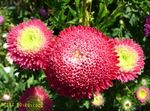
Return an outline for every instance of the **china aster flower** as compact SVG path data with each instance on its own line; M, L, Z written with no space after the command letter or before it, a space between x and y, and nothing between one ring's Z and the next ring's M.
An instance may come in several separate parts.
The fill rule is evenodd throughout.
M1 26L4 22L4 17L2 16L0 16L0 24Z
M51 88L55 90L60 94L66 96L78 99L83 98L91 98L93 94L93 92L102 92L102 91L107 89L111 86L113 85L112 80L116 79L116 75L115 71L119 69L116 65L118 62L116 55L116 54L113 50L113 45L109 40L109 38L104 35L96 29L94 28L82 26L72 26L70 27L65 29L59 33L58 38L57 44L55 45L54 50L52 56L53 60L52 61L53 65L48 67L45 71L47 76L47 79L50 83Z
M7 43L8 47L7 48L9 55L13 60L16 64L18 64L22 67L28 69L37 70L41 68L45 68L46 66L47 57L50 55L53 42L52 37L53 36L52 31L47 28L41 20L33 19L35 20L30 20L26 22L21 23L18 25L13 27L10 31L7 38Z
M138 100L142 103L145 103L149 98L149 88L145 86L140 86L136 91L136 96Z
M93 98L92 102L91 102L93 106L98 107L104 106L104 102L105 102L103 95L99 93L95 93Z
M52 102L49 98L48 95L43 88L44 87L37 86L36 87L32 87L25 90L25 91L20 97L19 103L17 104L19 108L19 111L51 111L52 107Z
M117 79L121 81L122 82L128 82L129 80L133 80L138 77L138 74L144 66L144 58L143 51L140 45L136 43L131 39L122 39L120 40L116 38L115 40L114 38L114 42L115 46L114 48L116 53L117 53L118 57L119 63L118 62L119 70L117 72Z
M130 111L128 110L132 109L133 105L132 107L133 103L132 102L129 98L124 98L126 99L122 99L122 109L126 110L124 111Z
M145 36L150 36L150 15L146 17L146 21L144 26Z

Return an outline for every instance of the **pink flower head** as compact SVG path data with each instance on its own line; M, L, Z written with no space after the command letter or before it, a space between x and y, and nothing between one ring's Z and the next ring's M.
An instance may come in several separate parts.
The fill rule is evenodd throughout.
M47 57L50 56L51 51L53 42L52 39L52 35L53 37L52 31L47 28L41 20L34 19L26 22L21 23L18 25L12 28L8 35L7 39L7 43L8 47L7 49L10 57L12 58L14 62L24 68L28 69L37 70L41 68L43 68L43 70L46 66Z
M33 87L29 88L26 90L25 91L20 97L20 102L17 104L19 108L19 111L51 111L52 109L52 102L49 98L48 95L43 88L44 87L39 87L40 86L36 87Z
M143 86L139 87L136 91L136 96L138 100L142 103L144 103L148 100L149 96L149 88L145 86Z
M144 66L144 56L143 51L140 45L136 43L131 39L122 39L120 40L116 38L115 40L114 38L114 42L115 46L114 48L116 53L117 53L119 62L118 65L120 68L117 72L117 79L121 81L122 82L128 82L129 80L133 80L138 77L138 74Z
M54 50L52 56L53 60L52 61L53 64L48 67L45 71L47 76L47 79L50 83L51 88L55 90L60 94L66 96L78 99L85 98L91 98L93 94L93 92L102 92L102 91L107 89L111 86L113 85L112 80L116 79L116 75L115 71L119 69L116 65L118 62L116 55L113 50L113 45L110 41L109 43L109 38L104 35L99 31L96 29L91 27L81 26L72 26L70 27L65 29L59 33L58 38L57 44L55 45Z

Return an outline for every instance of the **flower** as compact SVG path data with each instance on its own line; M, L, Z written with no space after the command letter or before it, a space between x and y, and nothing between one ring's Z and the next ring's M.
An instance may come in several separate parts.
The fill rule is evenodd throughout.
M25 91L20 97L20 101L18 105L19 109L19 111L35 111L33 110L38 111L51 111L52 107L52 102L49 98L48 95L43 88L44 87L37 86L36 87L32 87L25 90Z
M43 17L47 16L47 12L44 8L40 8L39 13L42 17Z
M94 96L94 97L91 103L92 103L93 106L98 107L104 106L104 102L105 102L103 95L99 93L95 93Z
M117 72L117 79L121 81L122 82L128 82L129 80L133 80L138 77L138 74L144 66L144 56L143 51L141 47L141 46L136 43L131 39L122 39L120 40L116 38L115 40L114 38L114 42L115 46L114 49L117 54L119 62L118 65L120 68Z
M1 26L4 22L4 17L2 16L0 16L0 24Z
M139 86L141 87L137 88L136 92L136 96L138 100L142 103L144 103L148 100L149 96L149 88L145 86Z
M113 50L113 45L109 39L109 38L104 35L96 29L91 27L81 26L72 26L70 27L65 29L59 33L58 38L57 44L55 45L54 50L52 53L52 62L53 64L48 66L48 67L45 71L46 75L52 89L56 90L59 94L64 96L71 97L76 99L87 98L91 98L93 94L93 92L102 92L102 91L107 89L113 85L112 80L116 79L116 75L115 71L119 69L116 65L118 62L116 55Z
M37 70L41 68L45 68L46 66L47 57L50 56L51 51L53 42L52 39L52 35L53 37L52 31L47 28L41 20L33 19L35 20L30 20L26 22L24 22L12 28L10 32L8 33L7 42L8 47L7 48L10 58L12 58L15 63L26 69L28 69Z
M146 18L146 21L144 26L145 36L150 36L150 16L149 14Z
M143 77L140 82L141 85L148 86L150 85L150 81L149 77Z
M126 98L127 99L123 99L122 104L122 108L126 111L130 111L128 110L132 109L132 101L130 99Z
M2 98L3 101L7 101L11 100L11 96L8 94L4 94Z

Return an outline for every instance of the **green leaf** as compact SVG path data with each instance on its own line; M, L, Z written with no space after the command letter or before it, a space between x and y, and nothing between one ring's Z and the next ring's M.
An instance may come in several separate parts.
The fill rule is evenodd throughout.
M99 23L104 17L105 17L109 14L109 10L107 8L105 4L101 3L100 2L99 7L98 18L97 19Z
M84 106L88 109L89 109L90 105L89 101L86 100L83 105Z
M76 11L74 10L69 6L68 5L69 11L72 15L74 17L78 16L77 15Z
M2 64L0 64L0 78L3 78L5 82L8 82L9 80L9 75L6 73Z

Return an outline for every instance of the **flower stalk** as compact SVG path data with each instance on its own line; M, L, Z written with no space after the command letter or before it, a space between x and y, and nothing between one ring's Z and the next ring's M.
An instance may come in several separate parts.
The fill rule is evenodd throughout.
M92 1L93 0L83 0L83 13L82 24L85 26L89 26L90 25L91 15Z

